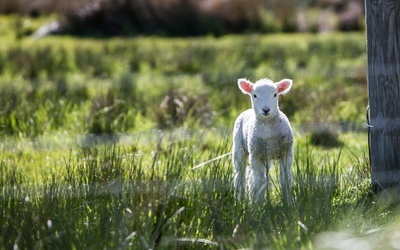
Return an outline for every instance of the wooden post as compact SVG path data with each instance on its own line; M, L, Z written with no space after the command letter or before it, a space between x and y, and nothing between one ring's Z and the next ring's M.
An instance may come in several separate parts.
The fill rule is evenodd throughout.
M390 187L399 185L400 181L400 0L366 0L367 47L368 65L368 85L369 107L370 133L369 141L372 173L372 182L375 190L381 190Z

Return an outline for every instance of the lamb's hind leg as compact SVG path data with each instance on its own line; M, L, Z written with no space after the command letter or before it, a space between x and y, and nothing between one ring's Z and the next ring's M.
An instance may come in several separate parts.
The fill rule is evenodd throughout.
M291 199L292 179L292 169L293 153L291 149L287 154L280 159L280 182L283 196L284 200L285 201L289 204L291 203Z
M246 182L245 183L246 171L246 163L248 156L244 149L239 147L239 148L234 145L233 148L232 155L234 167L235 174L234 177L234 183L235 197L238 199L243 199L244 197Z

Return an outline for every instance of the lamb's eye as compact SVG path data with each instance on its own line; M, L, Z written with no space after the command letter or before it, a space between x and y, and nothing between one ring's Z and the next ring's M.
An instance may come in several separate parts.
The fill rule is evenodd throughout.
M252 96L255 98L257 98L257 95L255 94Z
M274 96L275 98L277 95L277 93L275 93Z

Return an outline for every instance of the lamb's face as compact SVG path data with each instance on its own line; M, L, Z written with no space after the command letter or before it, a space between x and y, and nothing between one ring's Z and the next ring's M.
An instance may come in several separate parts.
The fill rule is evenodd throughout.
M275 84L268 82L260 82L262 83L257 83L253 85L253 90L250 96L251 96L252 106L257 116L262 118L263 117L274 116L279 112L278 105L278 92L277 87Z
M252 103L253 108L257 117L263 119L272 116L277 115L279 111L278 104L278 96L281 94L286 94L290 89L292 84L292 80L286 79L282 80L278 83L274 83L268 79L262 79L258 81L254 84L249 81L245 79L238 79L238 85L242 92L246 94L250 95Z

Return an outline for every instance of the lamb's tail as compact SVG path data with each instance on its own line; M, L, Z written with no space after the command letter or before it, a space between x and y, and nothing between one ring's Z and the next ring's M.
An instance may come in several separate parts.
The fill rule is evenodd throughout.
M231 152L227 153L226 153L222 155L221 155L209 160L199 164L193 167L192 170L194 170L204 166L205 165L217 160L218 160L225 157L232 154L231 153Z

